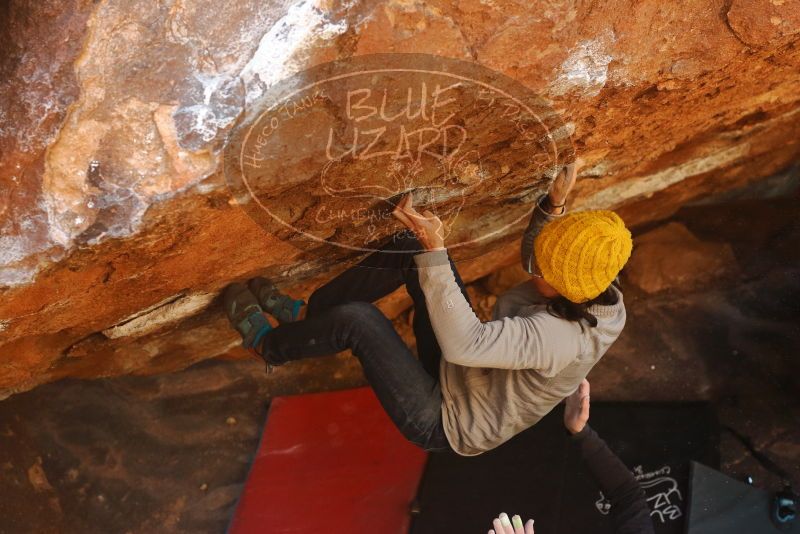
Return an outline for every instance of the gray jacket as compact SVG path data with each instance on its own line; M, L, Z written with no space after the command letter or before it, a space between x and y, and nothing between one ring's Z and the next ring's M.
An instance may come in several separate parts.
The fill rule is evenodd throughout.
M458 287L444 249L415 255L415 260L434 332L442 350L440 377L443 400L442 410L445 433L453 449L461 455L472 456L493 449L520 432L534 425L563 399L573 393L624 328L626 315L621 292L617 304L612 306L593 305L588 310L599 319L596 328L552 316L546 309L546 302L527 280L499 297L494 309L492 321L480 322ZM537 206L531 224L538 229L554 217Z

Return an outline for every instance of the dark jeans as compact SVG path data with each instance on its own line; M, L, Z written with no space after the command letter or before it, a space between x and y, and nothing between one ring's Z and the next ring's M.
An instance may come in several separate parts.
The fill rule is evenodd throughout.
M442 424L442 399L439 381L440 348L431 325L413 256L423 249L416 239L402 233L394 236L387 245L315 291L310 297L305 320L279 325L265 336L262 349L269 359L277 363L330 354L349 349L360 361L367 379L390 418L408 440L428 451L443 450L450 448ZM414 303L413 329L417 343L418 360L380 310L371 303L395 290L404 283ZM450 261L455 277L465 297L470 300L454 264Z

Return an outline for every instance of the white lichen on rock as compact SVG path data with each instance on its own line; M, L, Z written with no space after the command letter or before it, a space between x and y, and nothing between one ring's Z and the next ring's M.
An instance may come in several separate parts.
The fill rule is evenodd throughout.
M569 55L560 68L556 78L551 85L552 95L559 96L574 90L579 90L587 96L596 96L608 81L608 65L614 58L607 50L607 43L614 40L610 32L606 34L595 39L582 41Z
M304 56L320 41L329 40L347 31L347 23L343 20L335 22L311 0L301 0L289 7L287 14L277 21L263 36L257 50L240 74L246 86L246 100L248 104L256 100L269 87L307 67Z

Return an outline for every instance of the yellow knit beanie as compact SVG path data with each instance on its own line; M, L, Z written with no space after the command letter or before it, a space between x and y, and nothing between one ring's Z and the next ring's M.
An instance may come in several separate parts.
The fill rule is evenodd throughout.
M534 241L534 250L537 264L545 281L570 301L580 303L593 299L605 290L616 277L630 256L632 249L632 237L621 218L613 211L595 210L567 214L546 224Z

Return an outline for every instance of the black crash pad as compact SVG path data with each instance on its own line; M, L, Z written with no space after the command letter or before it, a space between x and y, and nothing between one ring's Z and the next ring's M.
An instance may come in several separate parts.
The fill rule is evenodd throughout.
M607 505L564 429L561 405L538 424L494 450L475 457L462 457L452 452L431 454L419 490L411 534L436 534L462 532L486 532L491 526L491 519L501 512L521 515L523 519L534 518L538 530L549 534L590 532L600 534L613 532ZM719 464L719 432L714 414L706 403L596 403L592 404L590 424L624 462L636 473L646 491L657 534L679 534L683 532L687 505L690 464L692 459L717 468Z
M692 462L691 479L686 534L767 534L783 532L800 533L800 525L795 521L789 530L781 530L772 525L770 515L773 495L764 490L750 486L701 464Z

